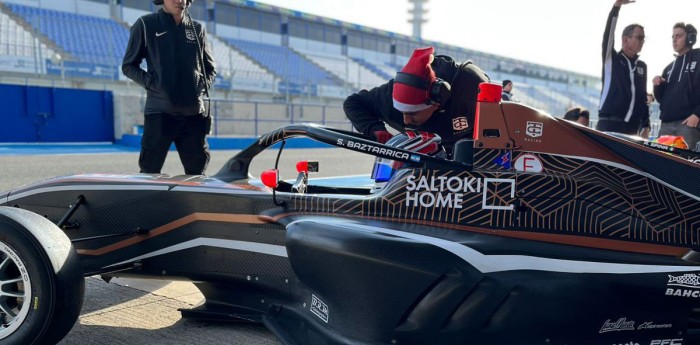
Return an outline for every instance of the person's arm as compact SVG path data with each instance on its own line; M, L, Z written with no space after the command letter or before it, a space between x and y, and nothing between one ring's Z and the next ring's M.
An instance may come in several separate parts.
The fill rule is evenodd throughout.
M609 60L614 52L614 40L615 30L621 6L621 0L617 0L614 5L610 12L607 20L603 38L602 47L602 59L604 63Z
M688 75L693 78L689 80L690 94L690 101L693 108L693 113L685 119L682 123L687 126L696 128L700 126L700 73L696 72ZM693 50L688 54L691 58L689 64L695 63L700 60L700 54L697 50Z
M206 35L206 31L203 25L202 27L202 33L201 37L203 58L205 71L204 72L207 84L207 89L210 90L214 82L216 75L217 75L215 63L211 52L207 43Z
M661 76L655 76L653 79L653 92L654 96L658 103L662 103L665 92L666 84L666 80ZM662 75L666 75L666 71L665 69Z
M638 91L643 95L642 108L642 118L640 135L645 138L648 138L650 131L651 127L650 122L650 110L649 103L647 103L647 83L648 81L647 76L648 66L644 63L642 67L645 71L643 78L642 89Z
M387 83L369 90L362 90L347 97L343 104L343 108L346 115L356 129L361 133L372 137L378 139L375 133L379 131L388 132L383 120L383 118L389 118L391 109L385 109L388 107L393 107L392 90L393 92L393 80Z
M132 26L129 40L127 46L122 65L122 71L124 75L138 84L147 89L150 89L152 82L152 75L143 70L140 66L141 63L147 54L145 36L145 24L142 19L138 19Z

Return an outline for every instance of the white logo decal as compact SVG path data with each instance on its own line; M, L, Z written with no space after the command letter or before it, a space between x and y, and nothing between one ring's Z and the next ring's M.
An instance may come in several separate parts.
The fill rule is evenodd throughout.
M511 179L506 179L484 178L470 177L462 178L455 176L450 177L444 176L432 176L429 178L425 176L418 177L414 175L407 177L407 191L405 195L405 202L407 207L444 207L448 208L461 209L464 195L468 193L483 193L483 200L482 205L483 209L497 209L512 210L514 206L512 205L501 206L487 205L488 183L511 183L510 197L514 199L515 193L515 180Z
M644 68L640 66L637 66L637 72L639 75L643 75L644 73Z
M651 341L651 345L682 345L683 343L683 338L679 338L675 339L669 339L653 340Z
M156 32L156 37L159 37L165 34L166 33L168 32L166 30L165 32L161 32L161 33Z
M670 296L685 297L700 298L700 291L698 290L675 289L672 288L667 288L665 295Z
M328 323L329 315L329 311L328 306L317 297L316 296L312 294L312 300L311 304L310 311L321 319L325 322Z
M194 41L196 40L196 36L194 31L190 29L187 29L186 32L186 38L190 41Z
M692 73L693 70L694 72L697 62L697 61L693 61L690 63L690 67L689 67Z
M521 154L515 161L514 167L517 171L530 172L538 172L536 173L542 172L543 166L541 160L536 156L529 154Z
M481 192L481 187L482 183L481 179L475 177L467 178L439 176L432 176L429 180L427 176L417 177L412 175L407 178L406 206L435 207L433 206L461 209L463 200L462 199L465 193L474 193ZM446 191L450 193L442 194Z
M488 178L484 178L484 190L482 202L482 209L503 210L514 210L514 205L512 204L503 206L487 205L487 195L488 187L487 189L489 183L510 183L511 186L510 191L510 197L513 198L515 197L515 180L510 179Z
M668 275L669 280L667 285L671 285L692 288L700 288L700 274L685 274L682 276L676 276Z
M409 153L401 152L385 148L362 143L358 142L354 142L349 140L346 142L342 139L337 139L337 145L344 146L348 148L353 149L364 151L368 153L372 153L377 154L390 156L394 158L402 159L406 160L409 159Z
M467 129L469 125L468 126L468 121L466 117L460 117L452 119L453 128L454 130L459 131Z
M629 341L631 342L627 342L622 344L612 344L615 345L641 345L638 343L633 341Z
M608 319L604 324L598 333L604 333L614 331L622 331L635 330L634 321L627 321L626 318L619 318L616 322L612 322Z
M645 322L641 324L640 324L637 329L639 330L646 329L660 329L671 328L674 326L671 324L655 324L652 322Z
M535 122L529 121L527 123L526 131L526 135L535 138L541 137L543 132L543 123L539 122Z

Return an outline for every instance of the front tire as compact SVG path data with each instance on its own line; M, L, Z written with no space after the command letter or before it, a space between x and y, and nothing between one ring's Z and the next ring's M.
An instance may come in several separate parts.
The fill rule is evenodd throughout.
M80 313L84 292L84 279L77 255L70 241L62 231L47 219L28 211L14 208L0 207L0 344L7 345L42 344L54 344L61 340L71 329Z

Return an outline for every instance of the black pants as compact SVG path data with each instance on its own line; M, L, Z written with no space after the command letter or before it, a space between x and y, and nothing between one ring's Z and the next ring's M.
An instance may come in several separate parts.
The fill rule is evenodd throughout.
M202 115L184 116L177 116L163 113L145 114L144 133L141 143L141 151L139 159L140 173L160 173L171 144L175 144L186 175L203 175L207 167L210 157L206 136L210 130L211 118Z
M638 124L634 123L629 123L622 121L612 120L609 118L600 118L600 116L595 129L600 131L621 133L631 135L638 135L640 129Z

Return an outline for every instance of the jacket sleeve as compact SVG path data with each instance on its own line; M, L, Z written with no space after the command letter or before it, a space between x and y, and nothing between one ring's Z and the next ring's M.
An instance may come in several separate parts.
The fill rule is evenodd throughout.
M693 74L694 78L690 80L691 92L691 104L694 108L693 114L700 117L700 71L696 70ZM692 52L695 52L693 61L698 61L700 64L700 50L697 49Z
M604 63L611 57L614 52L614 38L617 21L619 15L620 7L618 6L614 6L610 12L607 20L603 38L602 49L602 59Z
M122 65L122 71L124 75L138 84L149 90L152 80L151 76L139 66L147 54L145 36L145 24L142 19L138 19L132 26L129 40L127 46Z
M347 117L356 129L363 134L374 137L373 132L381 130L385 131L387 130L383 120L389 118L393 103L391 96L393 89L393 80L370 90L362 90L347 97L343 104L343 108Z
M207 86L207 90L210 90L214 82L215 78L217 74L214 60L206 38L206 31L203 25L202 28L202 37L201 41L203 45L202 48L203 59L205 71L204 72L206 80Z

